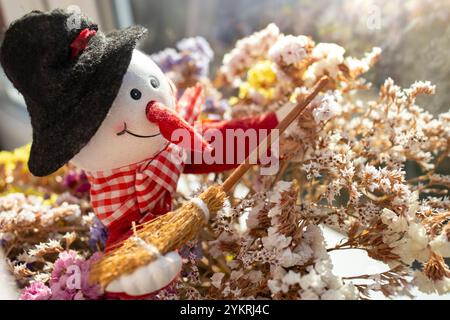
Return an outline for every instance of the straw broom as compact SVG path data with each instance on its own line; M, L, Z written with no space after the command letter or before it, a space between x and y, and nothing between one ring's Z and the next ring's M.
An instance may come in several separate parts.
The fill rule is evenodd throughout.
M223 208L227 195L252 166L250 159L254 159L268 151L277 138L298 118L318 94L325 88L329 81L328 77L323 77L316 85L310 94L293 109L278 126L277 130L273 130L269 136L256 148L243 164L241 164L223 184L210 187L197 198L188 202L177 210L134 228L135 236L128 239L120 244L113 250L105 255L100 261L93 265L90 276L93 283L99 283L104 289L110 283L123 275L130 274L140 267L147 265L158 258L158 252L163 255L178 249L190 241L195 239L209 221L209 214L214 215ZM136 241L136 237L144 241L157 251L153 252L144 247L140 242Z

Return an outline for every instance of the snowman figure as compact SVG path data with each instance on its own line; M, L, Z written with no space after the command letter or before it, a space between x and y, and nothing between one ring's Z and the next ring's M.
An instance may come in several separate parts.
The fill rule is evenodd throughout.
M86 172L92 185L91 194L92 206L97 216L108 229L109 235L105 251L112 250L117 244L133 235L132 226L149 221L172 210L172 197L176 190L181 173L195 173L200 174L225 171L237 167L239 163L229 164L184 163L182 153L212 152L202 137L202 133L211 128L225 134L226 130L244 129L274 129L288 112L285 108L279 111L252 118L203 124L200 130L194 128L202 102L202 91L200 86L187 90L180 100L176 101L176 88L149 57L135 49L137 42L147 33L143 27L135 26L106 35L99 31L97 25L81 14L76 19L81 22L78 29L69 28L68 19L73 19L73 14L62 10L49 12L34 11L13 23L6 32L1 51L1 63L7 76L25 98L33 129L33 142L28 167L35 176L47 176L70 162ZM105 290L110 296L120 298L140 298L156 292L172 283L181 272L182 260L177 252L172 252L141 268L112 282ZM190 139L180 142L172 138L178 129L184 130ZM230 151L224 140L223 153Z

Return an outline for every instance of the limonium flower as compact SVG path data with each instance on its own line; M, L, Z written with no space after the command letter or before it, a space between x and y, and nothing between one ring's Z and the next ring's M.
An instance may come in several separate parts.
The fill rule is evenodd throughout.
M271 49L269 52L269 55L272 60L281 65L292 65L299 62L307 57L307 51L312 44L310 38L303 36L296 36L288 35L280 38L277 42Z
M312 57L318 61L311 65L303 76L303 80L309 85L314 84L320 77L324 75L328 75L332 78L336 78L340 71L339 66L344 63L345 59L344 57L346 50L342 47L336 44L330 43L320 43L312 50Z
M181 60L181 56L176 50L172 48L168 48L151 56L155 63L159 65L161 69L165 72L168 72L172 70Z
M274 64L268 60L256 63L254 67L249 70L248 75L248 82L252 87L257 88L266 88L270 87L274 85L277 79L276 73L274 69Z
M240 87L239 97L240 99L253 98L258 98L258 95L262 97L267 100L271 100L274 95L274 89L273 87L277 80L277 76L274 67L274 63L268 60L266 60L258 63L252 68L248 71L247 82L243 82Z
M198 77L204 77L208 76L210 64L214 57L214 53L206 39L199 37L195 37L193 38L187 38L180 41L177 45L177 50L172 48L168 49L152 55L151 57L161 68L166 73L172 72L183 73L182 70L187 69L195 72L191 75Z
M107 229L97 217L94 217L94 222L90 229L89 247L94 251L98 251L99 249L104 247L107 239L108 237L108 233Z
M8 174L15 168L18 163L22 163L26 164L28 160L29 154L31 147L31 145L27 145L25 146L17 149L12 152L5 151L1 151L0 154L0 166L4 166L7 174ZM28 169L26 165L23 169L24 170Z
M205 102L205 106L204 107L203 112L208 113L223 115L229 108L229 103L225 100L218 100L211 97L208 97Z
M99 254L95 254L88 260L83 259L74 251L66 251L59 254L59 259L55 262L51 276L50 285L52 292L52 300L83 300L87 299L94 300L101 298L102 293L99 285L91 284L89 280L89 273L91 265L94 262L99 258Z
M33 282L27 287L23 290L20 296L20 300L50 300L52 293L51 289L43 283L41 282Z
M67 188L72 190L73 195L78 196L76 197L82 198L86 196L89 192L91 187L87 177L83 171L77 170L69 170L64 177L63 181L63 185Z
M180 41L177 45L178 50L181 52L190 54L193 58L199 68L199 75L208 76L209 66L214 57L214 53L206 39L202 37L194 37L192 38L187 38Z
M315 119L317 123L325 122L329 120L335 116L340 111L340 107L333 96L331 95L325 95L321 100L319 107L316 108L313 112L314 119Z

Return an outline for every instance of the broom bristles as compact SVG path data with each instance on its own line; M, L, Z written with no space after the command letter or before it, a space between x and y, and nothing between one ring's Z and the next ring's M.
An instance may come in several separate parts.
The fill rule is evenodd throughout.
M162 255L164 255L178 249L190 241L195 239L206 223L205 216L202 210L192 202L188 202L180 208L176 210L138 227L136 231L136 236L157 248ZM122 243L114 250L106 254L100 261L93 265L90 276L93 283L99 283L104 289L110 283L123 275L130 274L140 267L147 265L158 257L146 250L130 238ZM227 196L220 186L212 186L198 197L207 205L211 214L214 214L223 208L224 202Z

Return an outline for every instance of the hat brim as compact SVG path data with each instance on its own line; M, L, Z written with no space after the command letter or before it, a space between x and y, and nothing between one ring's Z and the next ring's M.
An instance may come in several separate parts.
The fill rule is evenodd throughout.
M93 57L88 57L90 71L88 79L82 79L80 85L77 84L77 88L82 87L82 92L73 107L74 111L47 128L40 128L39 132L33 132L33 142L28 166L31 172L36 176L40 177L47 176L55 172L67 163L86 146L101 126L120 90L124 76L130 64L137 41L146 34L146 28L136 26L114 32L108 35L91 40L93 44L90 53ZM63 96L60 103L64 103ZM26 103L33 104L32 100ZM96 40L98 45L96 49Z

